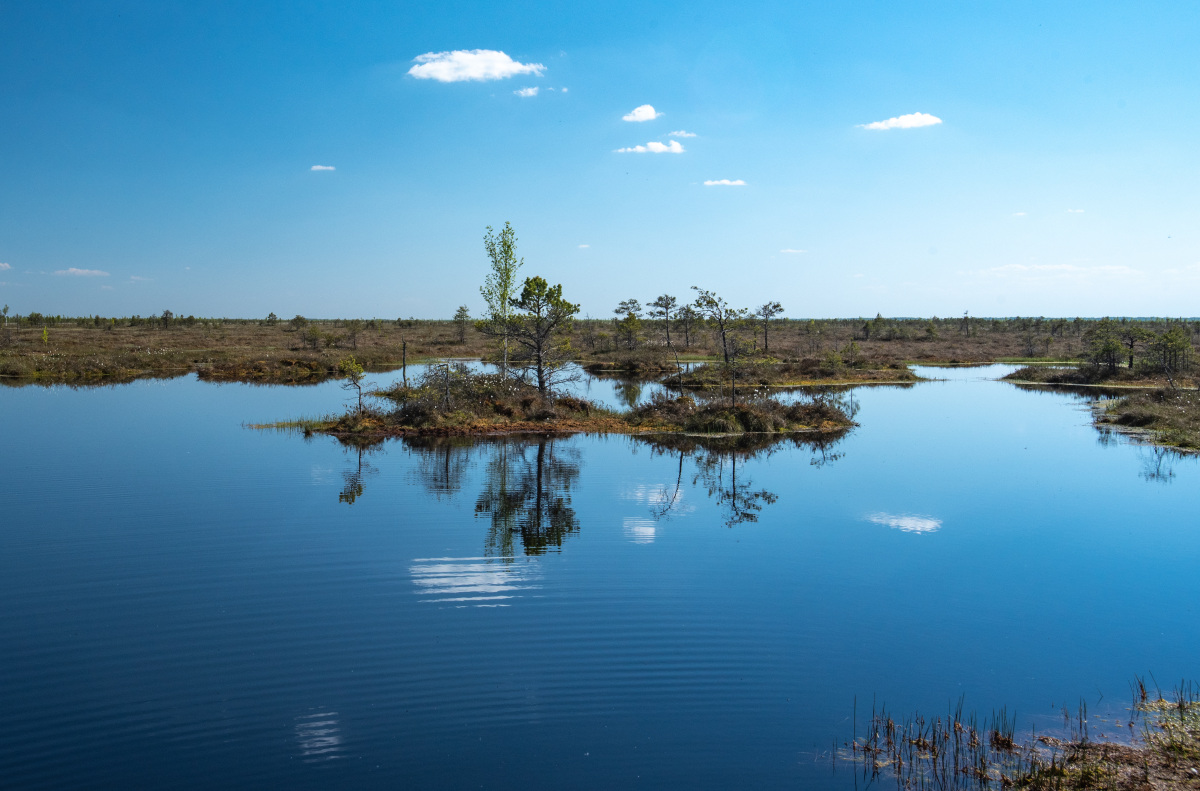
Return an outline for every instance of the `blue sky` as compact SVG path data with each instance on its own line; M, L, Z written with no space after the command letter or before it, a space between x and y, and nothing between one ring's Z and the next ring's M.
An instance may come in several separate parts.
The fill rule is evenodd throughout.
M448 317L460 303L480 310L484 226L513 222L528 275L545 275L592 316L608 316L618 301L706 287L743 306L779 299L790 316L934 315L1196 315L1200 273L1200 9L1192 2L913 2L572 4L568 3L184 3L158 2L14 2L0 8L0 299L18 313L264 315ZM926 125L873 127L917 113Z

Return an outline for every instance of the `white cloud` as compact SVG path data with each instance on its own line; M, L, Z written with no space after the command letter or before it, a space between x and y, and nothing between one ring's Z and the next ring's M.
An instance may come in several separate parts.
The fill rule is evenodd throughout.
M588 244L579 244L578 247L580 249L586 249L590 247L590 245Z
M1027 216L1027 213L1022 211L1023 212L1014 212L1012 216L1017 217L1023 217Z
M54 272L55 275L64 276L81 276L79 277L109 276L108 272L99 270L81 269L72 267L65 270L58 270Z
M1068 214L1069 213L1076 213L1081 214L1085 212L1085 210L1081 209L1067 209Z
M101 290L114 290L114 287L110 285L104 285L100 286Z
M312 171L332 171L336 170L335 166L321 165L314 165L309 169Z
M649 142L645 145L617 149L616 152L621 153L682 153L686 150L677 140L673 140L666 144L655 141Z
M867 517L868 521L906 532L917 533L927 533L934 532L940 529L943 521L935 518L910 515L897 515L882 513L877 513Z
M653 120L664 114L656 111L652 105L646 104L637 107L629 113L623 116L622 120L629 122L643 122Z
M0 271L5 271L11 269L11 265L7 263L0 262Z
M746 182L741 179L734 180L724 179L720 179L718 180L707 180L702 183L706 186L746 186Z
M425 53L414 58L415 65L408 70L408 74L419 79L431 79L439 82L484 81L503 79L522 74L541 75L546 66L538 63L522 64L501 51L477 49Z
M538 95L539 89L538 85L531 87L525 87L512 92L516 95L522 97L533 97Z
M129 280L136 282L143 282L150 281L151 278L140 276L131 276Z
M561 92L566 93L567 93L569 89L567 87L563 87L562 89L561 87Z
M891 118L887 120L857 125L861 128L869 130L882 130L915 128L933 125L942 124L942 119L932 115L918 112Z
M686 138L694 138L698 136L694 133L688 132L684 130L677 130L669 133L669 136L675 137Z
M808 252L802 249L785 248L780 250L779 253L790 254L803 254Z

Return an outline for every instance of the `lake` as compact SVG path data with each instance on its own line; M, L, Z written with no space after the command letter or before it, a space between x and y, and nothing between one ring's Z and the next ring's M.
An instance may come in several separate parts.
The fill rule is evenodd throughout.
M853 771L827 756L877 699L895 712L941 714L960 697L982 715L1006 705L1026 731L1061 725L1060 708L1088 702L1092 735L1115 733L1134 675L1152 674L1165 687L1196 675L1200 481L1198 462L1097 433L1085 397L995 382L1012 367L918 369L938 381L852 391L859 427L832 444L793 443L737 453L615 435L386 443L360 453L329 438L249 429L243 425L335 411L347 398L335 382L299 388L206 384L189 377L99 388L0 388L3 518L0 522L0 658L7 715L0 722L0 777L12 788L690 788L854 788ZM575 386L610 404L629 403L653 389L597 380Z

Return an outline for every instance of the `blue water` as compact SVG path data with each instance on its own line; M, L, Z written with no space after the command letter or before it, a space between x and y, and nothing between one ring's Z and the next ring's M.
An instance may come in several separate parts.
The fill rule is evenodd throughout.
M333 411L347 398L335 383L299 388L212 385L185 378L94 389L0 389L3 518L0 526L0 667L6 710L0 725L0 775L6 788L181 788L851 788L852 773L822 757L875 696L895 711L941 713L961 695L982 714L1006 705L1026 727L1052 728L1060 706L1089 702L1094 736L1122 711L1133 675L1152 672L1161 683L1196 677L1200 469L1195 459L1172 457L1096 433L1082 397L993 382L1007 367L922 370L943 381L853 391L859 427L829 448L785 444L751 457L658 447L632 438L587 436L421 445L390 442L361 456L328 438L251 430L242 424Z

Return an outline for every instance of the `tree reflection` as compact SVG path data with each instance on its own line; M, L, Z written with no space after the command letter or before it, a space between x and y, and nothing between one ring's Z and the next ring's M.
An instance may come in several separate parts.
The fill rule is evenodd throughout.
M642 396L644 389L645 381L632 379L620 379L615 381L615 394L619 402L626 407L631 409L637 406Z
M571 503L571 490L580 473L579 451L561 437L545 436L532 437L508 436L497 438L406 438L403 443L417 458L415 478L430 492L439 497L451 497L460 492L468 479L467 471L479 461L483 462L483 481L475 502L475 515L490 521L484 549L485 556L511 559L518 554L539 555L561 546L565 538L579 529L578 517Z
M812 452L811 465L821 467L840 459L843 453L832 450L842 435L777 435L751 434L705 437L693 435L674 435L634 436L635 441L647 443L655 454L678 455L675 485L663 487L656 502L651 504L651 512L656 520L668 519L673 515L681 498L686 460L692 459L694 472L690 480L693 486L702 486L722 511L723 523L728 527L757 521L763 508L776 502L778 495L765 489L756 489L747 469L747 462L767 458L785 446L805 448Z
M472 453L478 443L472 438L464 437L446 438L409 438L404 443L417 459L415 477L425 488L439 499L454 496L464 484L465 473L472 463Z
M378 445L362 444L350 444L345 449L348 455L353 454L355 461L342 474L344 485L338 496L339 501L352 506L363 493L364 489L363 482L366 477L378 473L377 469L364 459L364 455L370 455L378 449Z
M579 520L571 504L571 488L580 474L579 451L552 437L540 437L533 441L504 439L493 443L491 457L486 464L485 483L475 503L476 516L488 516L491 522L485 545L485 555L514 557L514 538L519 537L525 555L540 555L553 548L560 548L566 536L579 530Z

